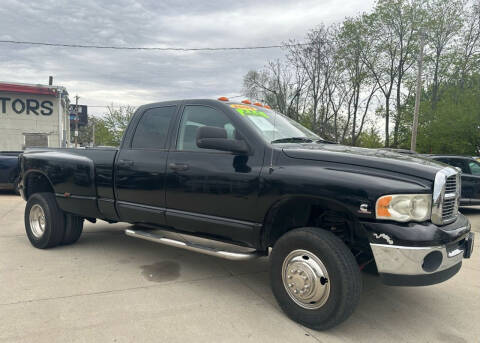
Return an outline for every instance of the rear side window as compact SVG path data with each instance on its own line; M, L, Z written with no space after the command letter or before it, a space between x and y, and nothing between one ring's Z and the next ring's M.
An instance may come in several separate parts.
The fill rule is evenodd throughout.
M469 172L466 161L462 159L459 159L449 158L448 162L446 163L450 164L450 165L461 169L463 173L468 174L469 174Z
M146 111L141 118L134 135L132 142L132 148L137 149L165 149L169 126L176 110L176 106L170 106L166 107L153 108Z
M474 161L469 161L469 166L471 173L471 174L476 175L480 175L480 164L478 162Z

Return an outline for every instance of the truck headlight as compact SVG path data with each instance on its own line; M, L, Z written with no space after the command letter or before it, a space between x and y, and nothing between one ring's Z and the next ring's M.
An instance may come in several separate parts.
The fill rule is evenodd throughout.
M431 216L431 212L432 194L397 194L395 195L386 195L379 198L376 203L376 219L392 220L402 222L415 221L419 222L429 220Z

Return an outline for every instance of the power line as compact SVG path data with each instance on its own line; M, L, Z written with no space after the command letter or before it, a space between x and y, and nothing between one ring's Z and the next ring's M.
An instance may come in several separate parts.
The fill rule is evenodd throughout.
M310 44L308 43L289 44L279 45L256 46L238 47L208 47L192 48L170 47L140 47L118 46L91 45L58 43L25 41L6 40L0 40L0 43L5 44L30 45L41 46L59 47L76 48L104 49L119 50L140 50L163 51L180 51L184 52L191 51L216 51L239 50L248 50L271 49L288 47L305 46Z
M131 106L132 107L136 107L138 106L124 105L85 105L89 108L107 108L111 107L115 108Z

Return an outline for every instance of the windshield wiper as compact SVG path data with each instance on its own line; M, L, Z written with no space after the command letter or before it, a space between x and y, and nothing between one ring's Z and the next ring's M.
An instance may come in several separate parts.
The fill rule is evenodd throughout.
M270 142L273 143L289 143L302 142L309 143L313 142L313 140L309 138L305 137L289 137L285 138L277 139Z

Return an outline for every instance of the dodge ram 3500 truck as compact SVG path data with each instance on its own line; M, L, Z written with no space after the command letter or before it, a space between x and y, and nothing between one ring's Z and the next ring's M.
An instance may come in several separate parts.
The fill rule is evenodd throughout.
M94 222L96 218L111 222L125 222L135 224L126 230L126 235L234 260L243 260L269 254L272 291L279 304L288 316L306 326L320 330L332 327L347 319L358 303L362 288L361 271L370 261L386 284L412 286L435 284L448 279L460 270L463 258L469 258L473 248L473 237L468 219L459 212L460 172L445 165L410 155L331 144L287 117L264 106L220 98L216 100L186 100L155 103L139 107L127 128L119 149L49 149L26 151L20 158L21 180L19 187L26 202L25 217L26 232L31 243L41 249L76 242L81 235L84 219ZM153 227L201 238L202 244L176 240L157 233ZM242 252L216 248L212 241L220 241L244 247Z

